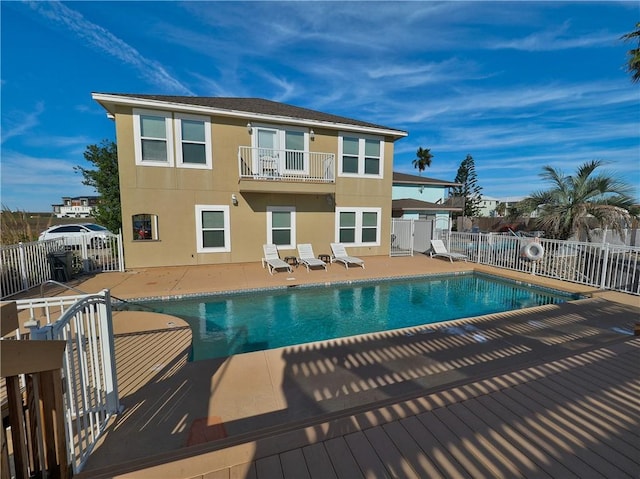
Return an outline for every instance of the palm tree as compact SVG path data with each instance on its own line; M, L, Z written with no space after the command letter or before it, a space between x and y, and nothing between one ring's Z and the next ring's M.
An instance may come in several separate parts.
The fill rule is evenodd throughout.
M416 154L417 158L412 161L413 166L419 170L420 175L426 168L431 166L431 159L434 157L431 153L429 148L424 149L421 147L419 147Z
M576 174L567 176L561 171L550 166L545 166L540 176L553 185L547 191L539 191L524 199L521 203L528 212L539 208L538 223L548 236L566 240L575 234L579 240L590 240L590 232L589 223L596 223L601 227L608 227L620 233L630 219L629 209L633 203L630 186L606 174L594 174L594 171L604 163L598 160L584 163L577 170Z
M625 41L633 41L637 42L637 47L633 48L628 51L627 71L632 74L632 82L640 82L640 21L636 25L636 30L620 37Z

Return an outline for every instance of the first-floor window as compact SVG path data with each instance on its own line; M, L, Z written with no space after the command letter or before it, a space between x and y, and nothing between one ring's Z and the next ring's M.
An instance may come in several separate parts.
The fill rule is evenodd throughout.
M336 239L338 242L355 246L380 245L380 232L381 212L381 208L336 208Z
M144 214L137 214L132 216L133 238L134 241L149 240L158 240L158 215L142 213Z
M296 247L296 243L295 239L296 235L295 207L276 206L267 208L267 243L274 244L281 248L292 249Z
M230 238L229 207L225 205L196 205L196 220L197 250L199 253L216 252L227 252L231 251Z

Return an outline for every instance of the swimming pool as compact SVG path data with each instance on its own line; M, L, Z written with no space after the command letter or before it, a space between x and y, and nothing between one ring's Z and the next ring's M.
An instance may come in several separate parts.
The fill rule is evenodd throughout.
M148 303L154 310L179 317L188 322L193 332L193 360L199 360L361 334L402 328L568 301L577 297L568 293L535 287L483 274L474 273L370 282L326 286L300 287L257 292L190 298Z

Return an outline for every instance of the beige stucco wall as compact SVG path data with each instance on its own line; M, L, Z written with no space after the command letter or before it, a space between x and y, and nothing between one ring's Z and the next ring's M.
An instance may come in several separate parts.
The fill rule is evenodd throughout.
M247 119L211 118L213 157L213 170L166 167L136 166L131 109L119 108L116 112L116 125L123 224L123 237L126 268L180 265L234 263L260 261L263 245L267 240L267 206L294 206L296 211L296 243L311 243L316 254L330 253L329 243L335 240L335 207L381 207L381 245L376 247L349 247L350 254L362 256L389 254L393 157L393 144L388 138L385 142L383 179L362 179L337 177L334 189L335 206L319 188L312 194L243 192L240 187L237 155L239 146L251 146L251 139L246 127ZM230 211L231 251L224 253L198 253L196 243L196 225L195 208L196 204L213 205L229 205ZM131 220L132 215L143 213L158 215L159 241L134 241ZM312 151L338 153L338 131L315 129L315 140L309 143ZM281 256L296 255L296 251L280 250ZM231 200L232 193L238 198L238 205L234 206Z

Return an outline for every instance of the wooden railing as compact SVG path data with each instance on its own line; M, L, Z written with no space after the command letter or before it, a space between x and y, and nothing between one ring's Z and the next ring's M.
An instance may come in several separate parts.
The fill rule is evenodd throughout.
M65 341L28 341L13 339L3 339L0 350L0 376L4 379L6 395L3 399L2 412L3 426L1 430L1 479L14 477L18 479L36 477L71 478L71 468L68 462L61 371L64 350L66 345ZM17 323L17 309L15 303L4 303L2 307L2 335L15 330Z

